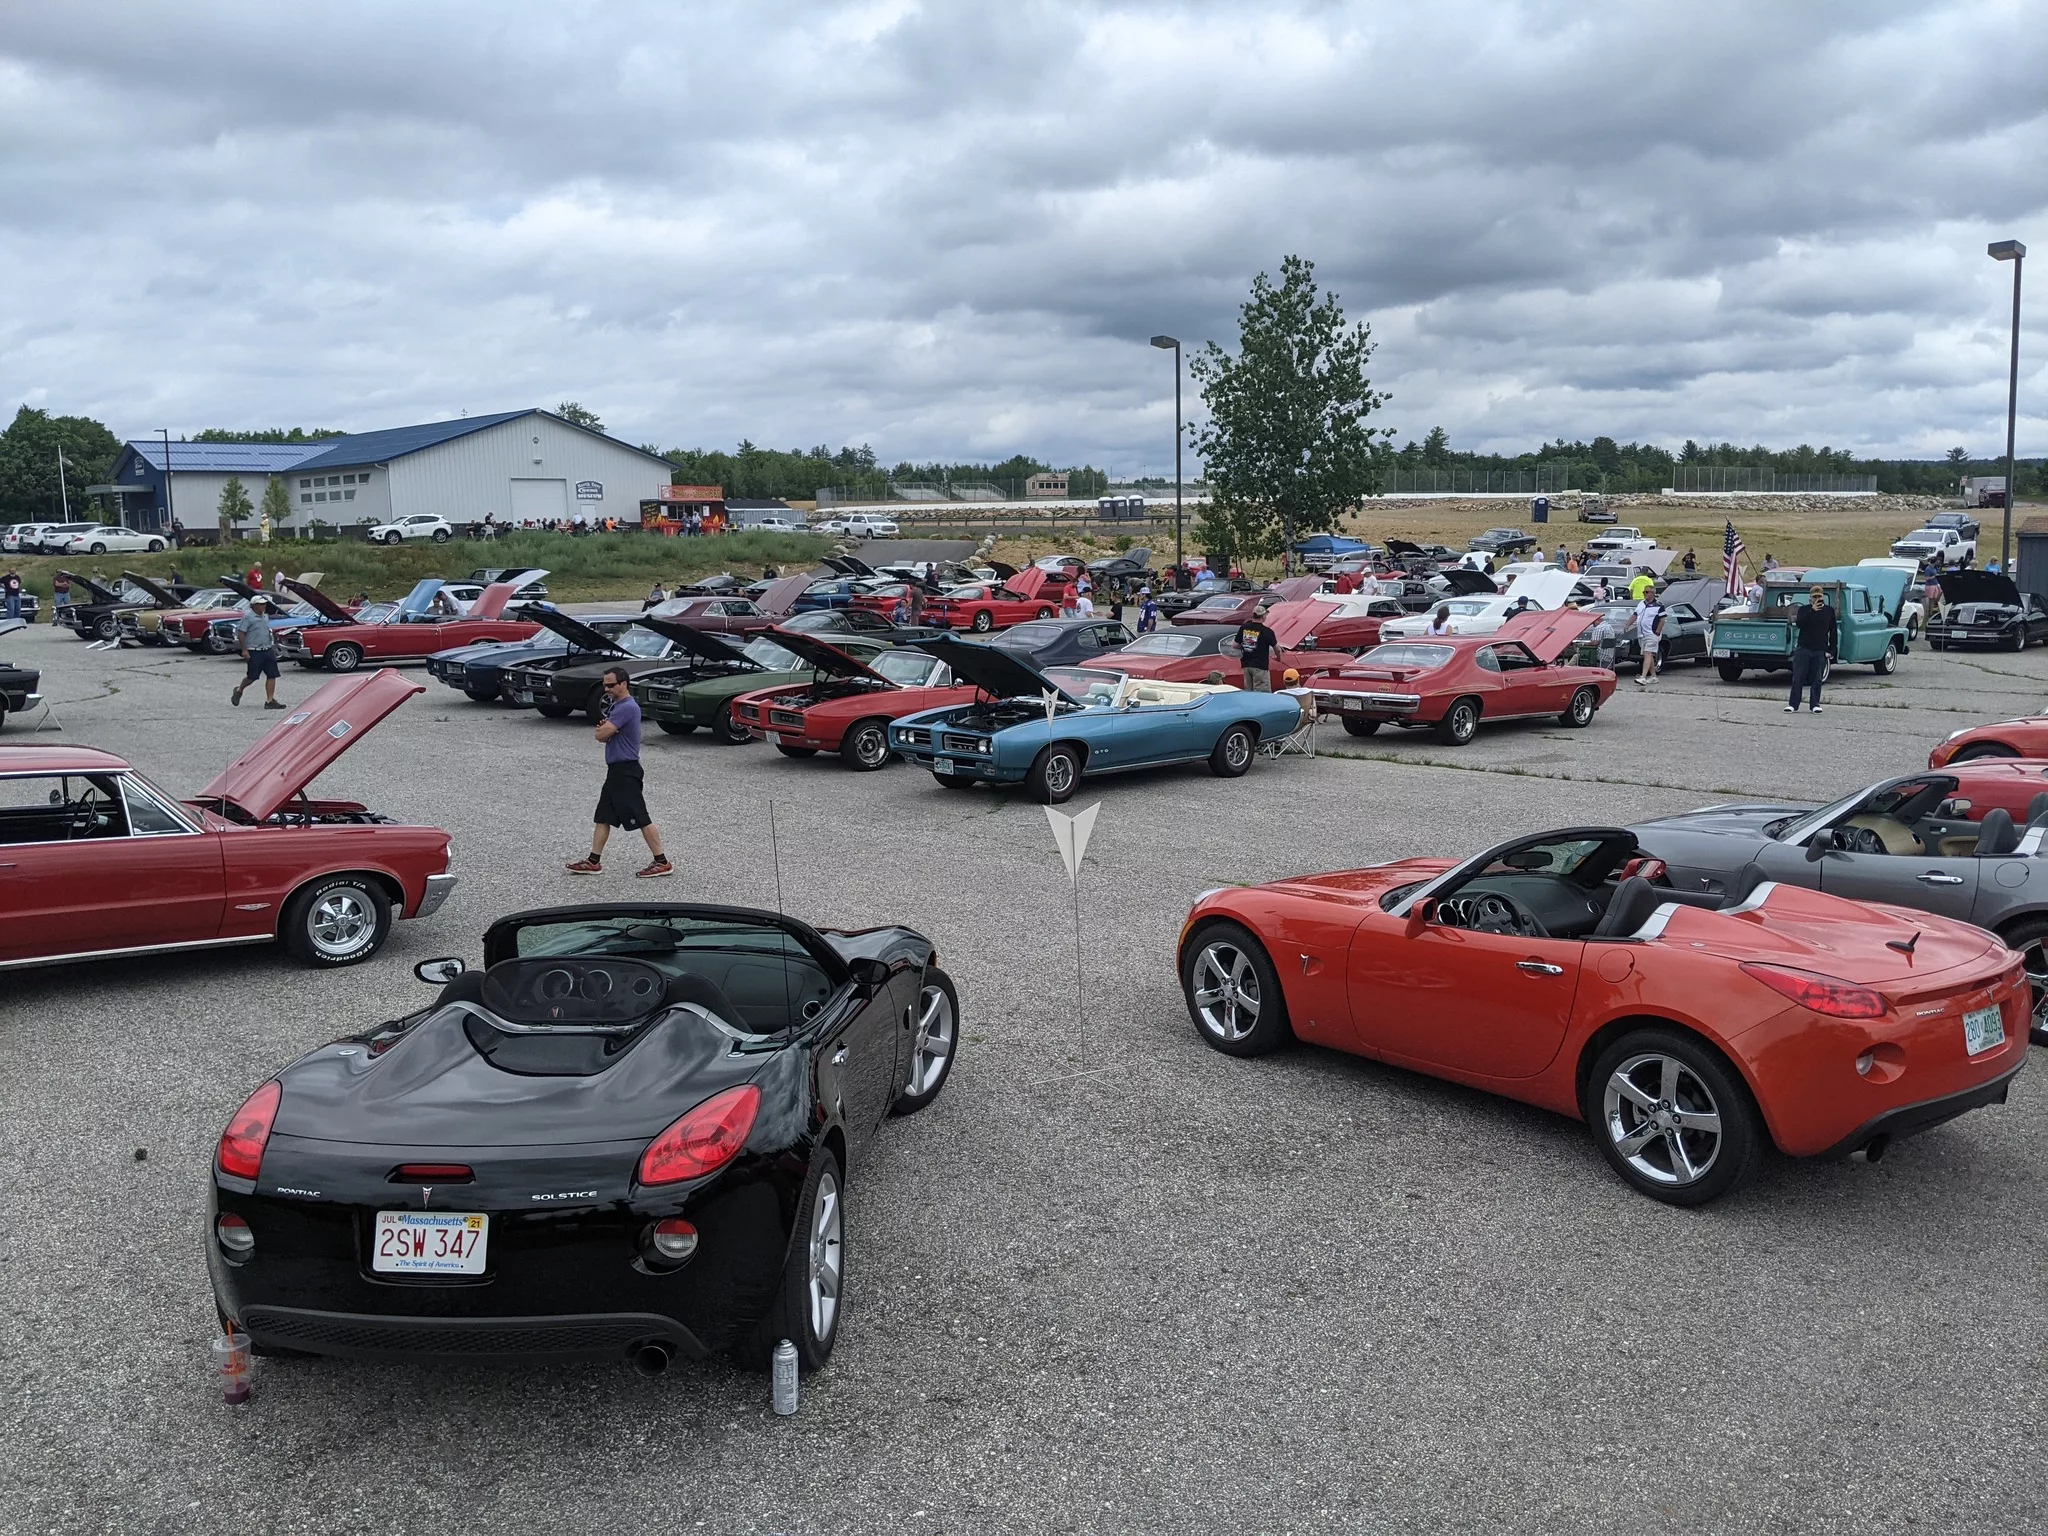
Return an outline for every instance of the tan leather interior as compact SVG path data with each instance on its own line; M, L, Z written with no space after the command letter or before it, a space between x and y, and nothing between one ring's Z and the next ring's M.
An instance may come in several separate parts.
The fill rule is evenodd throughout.
M1915 834L1901 822L1890 816L1866 814L1850 818L1846 825L1872 831L1883 841L1887 853L1902 856L1917 856L1923 853L1922 844ZM1974 848L1974 837L1970 844Z

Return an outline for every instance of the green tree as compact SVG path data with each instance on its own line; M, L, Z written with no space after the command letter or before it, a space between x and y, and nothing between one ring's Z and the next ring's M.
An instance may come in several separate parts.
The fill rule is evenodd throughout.
M1319 297L1311 261L1288 255L1277 286L1262 271L1240 311L1239 351L1233 356L1210 341L1190 365L1201 384L1210 419L1191 434L1213 496L1196 530L1210 548L1232 555L1272 555L1305 532L1332 529L1343 512L1378 491L1388 431L1367 426L1367 417L1389 398L1371 388L1364 370L1373 350L1368 324L1347 325L1336 296Z
M273 531L281 531L291 514L292 509L289 492L282 477L272 476L267 479L261 502L260 515Z
M277 428L251 430L210 428L197 432L191 440L196 442L293 444L316 442L345 435L340 429L306 429L295 427L289 429Z
M219 527L223 543L231 541L236 530L252 513L253 505L239 477L231 475L222 486L217 509Z
M592 431L601 433L605 430L602 422L595 413L583 407L578 402L562 402L557 408L556 414L566 421Z
M1949 465L1962 466L1968 462L1968 450L1958 445L1947 450L1946 461Z
M102 423L82 416L57 416L23 405L7 428L0 432L0 514L15 514L5 520L59 519L67 499L74 518L85 516L85 485L106 482L119 454L120 444ZM63 457L63 484L60 491L58 466L60 449Z
M1449 467L1451 457L1447 432L1442 426L1435 426L1427 434L1422 445L1421 454L1424 464L1433 468Z

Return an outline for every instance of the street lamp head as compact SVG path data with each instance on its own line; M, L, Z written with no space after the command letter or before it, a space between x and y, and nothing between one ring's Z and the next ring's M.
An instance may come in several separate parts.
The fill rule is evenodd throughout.
M2026 247L2015 239L1991 243L1987 248L1987 254L1995 260L2005 261L2023 258L2026 254Z
M1155 335L1151 340L1150 344L1156 348L1174 350L1178 350L1180 344L1176 338L1165 335Z

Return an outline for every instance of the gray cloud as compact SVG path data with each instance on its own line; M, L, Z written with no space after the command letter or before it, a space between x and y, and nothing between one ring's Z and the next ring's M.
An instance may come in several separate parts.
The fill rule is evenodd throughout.
M1892 454L1991 447L2001 435L2008 270L1984 259L1984 241L2013 234L2048 251L2048 35L2014 0L1736 0L1708 9L1446 0L1424 7L1329 3L1049 4L392 4L286 8L193 0L176 13L110 0L0 4L0 396L99 415L120 432L299 422L361 427L578 397L627 438L671 444L871 442L889 458L1027 451L1134 471L1171 462L1167 362L1143 343L1156 330L1228 342L1250 275L1300 251L1381 339L1376 374L1404 436L1442 422L1459 445L1516 448L1557 434L1821 442ZM2025 450L2048 451L2039 329L2027 343Z

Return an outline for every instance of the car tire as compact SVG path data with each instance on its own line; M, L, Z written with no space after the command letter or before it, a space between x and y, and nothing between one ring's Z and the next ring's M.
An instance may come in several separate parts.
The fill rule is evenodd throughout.
M796 758L808 758L816 756L817 748L793 745L777 740L776 751L785 757Z
M1381 722L1377 720L1361 720L1349 718L1343 718L1341 723L1346 734L1355 737L1369 737L1375 734L1380 727Z
M1286 1003L1274 966L1258 938L1236 922L1218 919L1201 923L1183 944L1179 967L1184 999L1198 1034L1213 1050L1243 1058L1269 1053L1293 1038Z
M2048 917L2032 917L2013 923L1999 935L2008 946L2021 954L2032 991L2030 1014L2029 1040L2035 1045L2048 1045Z
M545 718L553 720L566 719L575 712L574 707L552 704L537 704L533 706L538 714Z
M119 636L118 622L111 614L98 620L94 627L94 633L99 641L116 641Z
M147 551L153 553L164 551L167 547L165 541L158 539L151 539L147 545Z
M1481 713L1479 701L1468 696L1455 700L1435 729L1435 737L1441 743L1461 746L1469 743L1476 735Z
M431 534L432 541L438 544L448 542L452 536L448 529L438 529Z
M466 697L475 702L482 704L496 703L499 697L497 691L475 690L465 690Z
M1745 669L1741 664L1727 660L1720 660L1717 665L1718 674L1724 683L1737 683L1742 679Z
M736 1353L739 1365L757 1372L771 1370L776 1344L785 1338L793 1343L801 1370L816 1371L829 1361L836 1339L845 1287L844 1183L839 1161L829 1146L821 1144L815 1149L798 1203L788 1250L772 1307ZM814 1287L831 1293L829 1311L823 1318L814 1306Z
M105 543L101 541L96 541L89 546L89 553L96 555L104 555L107 551L107 547Z
M376 880L360 875L338 875L319 878L297 893L288 903L282 929L287 948L302 963L329 968L357 963L375 953L388 935L392 924L391 904Z
M592 688L581 707L581 711L593 722L600 722L604 719L605 699L605 691L601 681Z
M1040 751L1027 773L1026 786L1033 799L1042 804L1059 804L1069 800L1079 787L1082 775L1081 761L1076 748L1066 744L1053 744Z
M322 663L328 670L339 673L348 673L358 669L363 659L361 647L349 642L339 642L328 647L321 657Z
M975 633L988 633L993 627L993 616L988 610L979 610L973 616L970 627Z
M943 775L935 772L932 776L940 787L953 790L971 790L975 781L963 778L957 775Z
M1872 663L1874 673L1879 676L1889 676L1896 672L1899 653L1896 647L1888 645L1880 657Z
M720 711L708 728L713 739L724 745L732 746L743 745L752 739L747 730L734 720L729 708Z
M1976 743L1956 753L1951 761L1956 763L1986 759L2013 758L2020 755L2011 748L1999 743Z
M1054 616L1054 610L1049 607L1042 607L1037 610L1035 617L1040 620L1048 619Z
M395 546L401 542L401 535L395 531L386 535L383 541L387 546Z
M225 642L217 637L209 631L205 639L192 649L203 650L205 654L218 656L227 654L228 648Z
M1906 626L1906 633L1909 644L1919 638L1920 630L1919 620L1909 620Z
M1220 779L1241 777L1249 771L1257 751L1257 732L1252 726L1241 722L1228 727L1217 740L1208 759L1209 771Z
M1597 690L1589 685L1576 690L1569 701L1568 708L1558 717L1560 724L1570 728L1584 728L1590 725L1596 714L1599 702Z
M1646 1196L1674 1205L1698 1206L1730 1192L1755 1176L1766 1148L1763 1124L1745 1083L1721 1054L1698 1037L1674 1028L1649 1027L1629 1031L1603 1049L1586 1079L1584 1117L1605 1157L1624 1182ZM1653 1129L1654 1119L1675 1109L1714 1123ZM1622 1147L1648 1130L1650 1137L1627 1152ZM1652 1097L1668 1086L1674 1090L1668 1097Z
M950 977L936 966L927 966L909 1024L912 1036L909 1073L890 1108L891 1116L906 1116L925 1108L936 1099L950 1076L959 1040L959 1011L957 990Z
M664 733L674 735L686 735L695 731L697 727L694 723L665 720L661 720L656 722Z
M846 766L857 771L874 771L885 767L890 759L886 719L872 718L857 722L844 733L839 753Z

